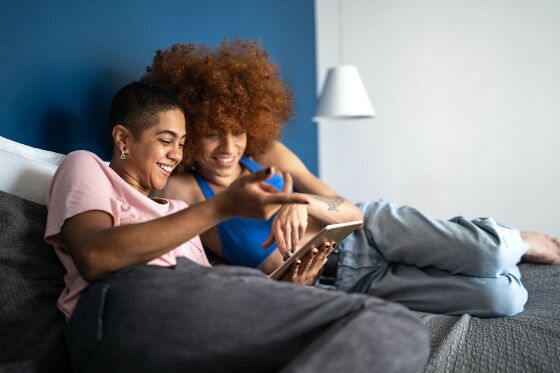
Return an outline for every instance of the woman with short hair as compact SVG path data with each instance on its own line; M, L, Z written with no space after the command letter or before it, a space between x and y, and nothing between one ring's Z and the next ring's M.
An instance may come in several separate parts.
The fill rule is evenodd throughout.
M153 190L164 188L172 171L181 162L186 134L182 108L171 93L153 84L137 82L125 86L114 96L109 117L114 145L113 154L109 166L91 152L77 151L67 155L55 174L49 192L46 240L53 245L66 270L65 283L58 305L67 318L65 333L74 372L81 372L229 372L234 371L259 372L288 371L325 372L377 370L382 371L422 371L428 356L428 339L422 323L403 307L377 299L339 294L271 280L258 271L237 267L210 268L198 235L220 222L237 215L258 219L268 218L284 203L307 204L305 197L275 191L266 184L272 173L270 168L236 180L215 199L187 206L183 201L152 197ZM311 266L293 271L288 280L296 279L318 269ZM325 254L325 246L318 249Z

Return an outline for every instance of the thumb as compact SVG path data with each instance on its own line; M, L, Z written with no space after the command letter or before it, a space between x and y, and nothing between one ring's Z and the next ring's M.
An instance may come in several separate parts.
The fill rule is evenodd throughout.
M269 179L274 173L274 169L273 167L270 167L263 169L246 176L246 180L251 181L264 181Z
M267 239L261 244L262 248L267 248L271 246L275 241L274 235L272 229Z
M284 177L284 181L283 192L292 193L293 185L293 179L290 173L289 172L285 172L283 175Z

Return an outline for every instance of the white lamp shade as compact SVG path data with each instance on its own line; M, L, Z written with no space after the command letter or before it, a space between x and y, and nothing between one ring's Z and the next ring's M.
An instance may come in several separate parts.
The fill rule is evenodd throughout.
M344 65L328 69L327 75L317 107L315 119L326 118L338 118L345 119L370 118L375 116L375 112L356 67L352 65Z

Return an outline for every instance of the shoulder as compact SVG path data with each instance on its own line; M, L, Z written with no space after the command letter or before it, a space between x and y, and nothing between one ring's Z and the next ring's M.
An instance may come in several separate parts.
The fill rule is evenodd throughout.
M170 177L164 189L156 192L157 196L169 199L176 199L184 201L190 205L199 202L204 201L204 197L199 187L193 174L189 173L183 174L175 174Z
M63 162L84 162L99 163L103 163L103 161L95 154L89 151L83 150L78 150L70 153L65 156Z
M262 155L265 157L275 157L291 153L293 154L289 149L288 147L287 147L279 141L275 140L273 140L270 144L265 150Z
M47 198L49 214L47 224L51 227L49 233L59 232L65 220L80 213L92 210L105 211L112 215L111 197L116 193L110 175L110 169L101 159L94 154L86 151L77 151L68 154L60 165L51 182Z
M58 169L58 173L66 172L77 173L82 173L91 172L97 170L101 170L108 166L96 155L88 151L83 150L79 150L70 153L65 156Z
M255 160L265 166L274 166L278 172L289 172L293 177L295 189L301 192L322 195L336 195L336 193L312 173L309 170L300 158L286 146L278 141L274 141L266 150L265 152L255 158Z
M57 169L53 177L53 181L58 181L61 179L77 180L76 179L84 177L88 179L98 176L102 173L104 168L108 166L97 156L93 153L82 150L72 152L65 156L63 160Z
M305 166L298 156L282 143L274 140L264 152L254 157L258 163L265 167L271 166L275 167L278 171L283 172L298 173L302 168L306 170Z
M255 156L254 157L255 161L264 167L272 166L283 172L285 171L289 171L295 158L295 159L299 160L295 154L288 148L285 145L278 141L272 141L270 145L266 148L264 152Z
M120 178L109 166L96 155L88 151L80 150L67 154L53 177L53 182L65 184L75 184L77 185L90 184L98 186L110 183L112 180Z

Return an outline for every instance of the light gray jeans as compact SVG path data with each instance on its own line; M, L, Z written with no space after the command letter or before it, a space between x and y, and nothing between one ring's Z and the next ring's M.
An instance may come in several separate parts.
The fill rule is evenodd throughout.
M364 226L339 244L340 254L336 287L347 292L366 293L403 304L414 310L455 315L466 313L480 317L493 317L513 315L522 311L527 299L527 292L523 285L517 263L528 248L517 230L497 223L488 217L469 220L459 216L446 221L433 219L410 207L400 207L381 200L358 204L364 215Z

